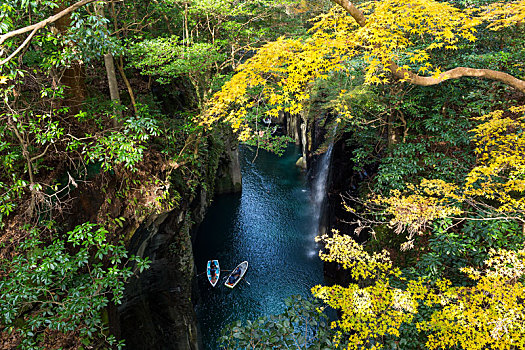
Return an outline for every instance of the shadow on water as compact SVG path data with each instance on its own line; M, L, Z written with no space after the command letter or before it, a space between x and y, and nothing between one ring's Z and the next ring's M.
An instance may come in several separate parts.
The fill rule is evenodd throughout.
M221 281L213 289L203 273L198 279L200 300L196 308L204 349L218 349L216 341L222 327L236 320L253 319L264 315L277 314L284 310L283 299L294 294L309 295L311 287L323 282L323 267L317 253L318 249L314 241L317 230L311 194L306 181L306 175L295 166L300 149L292 144L281 158L261 150L253 164L254 151L246 146L241 148L241 161L243 180L242 194L220 196L215 199L199 229L194 247L196 265L199 272L204 272L207 260L218 259L222 270L230 270L246 259L250 264L245 278L250 284L242 282L232 290L225 287L223 278L227 275L226 271L221 272Z

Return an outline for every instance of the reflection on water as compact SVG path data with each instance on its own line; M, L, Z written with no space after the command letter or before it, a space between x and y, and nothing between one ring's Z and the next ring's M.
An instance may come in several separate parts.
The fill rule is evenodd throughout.
M200 300L196 310L205 349L218 349L215 341L224 325L239 319L252 319L265 315L280 313L284 308L283 300L288 296L296 294L308 295L312 286L322 283L323 275L322 264L317 254L318 249L314 241L317 229L314 224L313 206L305 175L295 165L300 150L295 146L289 146L285 155L279 157L260 150L253 164L254 152L247 147L241 147L241 161L243 180L242 194L220 196L215 199L200 227L194 249L198 272L204 272L207 260L218 259L222 270L230 270L246 259L250 264L245 278L247 282L242 282L233 289L225 288L223 280L213 289L204 275L198 277ZM227 272L223 271L221 276L226 276Z

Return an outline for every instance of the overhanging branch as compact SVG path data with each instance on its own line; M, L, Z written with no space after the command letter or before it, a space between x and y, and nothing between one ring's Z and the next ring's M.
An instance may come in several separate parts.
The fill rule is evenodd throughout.
M0 46L8 39L24 33L31 32L31 33L17 49L8 57L1 62L0 61L0 66L6 63L10 60L28 44L37 31L67 15L79 8L88 4L99 0L81 0L56 14L45 19L37 23L0 35Z
M459 67L443 72L435 77L428 77L420 76L410 71L400 67L392 61L389 67L395 77L400 79L404 79L413 84L421 86L430 86L439 84L444 81L450 79L455 79L463 77L476 77L499 81L520 91L525 93L525 81L516 78L509 74L499 71L487 69L479 69L464 67Z
M366 19L363 13L350 2L347 0L331 0L334 2L344 8L356 21L363 28L366 24Z
M4 65L17 55L26 45L28 45L32 38L36 33L38 29L39 28L35 28L28 36L20 46L10 55L5 59L0 62L0 66Z
M430 86L439 84L444 81L450 79L457 79L463 77L476 77L499 81L520 91L525 93L525 81L503 72L487 69L479 69L464 67L459 67L443 72L438 77L428 77L420 76L413 72L400 67L392 61L389 61L389 67L393 75L398 78L406 81L415 85L424 86ZM363 28L366 24L366 18L361 10L360 10L348 0L331 0L345 9L355 20Z

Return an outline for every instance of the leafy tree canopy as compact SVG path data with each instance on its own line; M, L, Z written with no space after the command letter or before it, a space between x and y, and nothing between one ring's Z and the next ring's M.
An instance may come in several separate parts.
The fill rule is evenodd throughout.
M334 1L339 5L326 14L321 15L314 21L309 37L302 39L292 39L282 38L266 45L252 58L240 67L238 72L214 97L207 112L202 119L202 124L210 125L219 120L223 120L231 124L234 130L241 130L240 139L245 140L253 136L254 119L263 104L265 113L270 116L276 116L278 112L301 113L304 109L314 82L328 78L337 72L349 75L355 58L359 58L364 62L365 84L380 84L392 81L392 75L402 81L425 86L438 84L446 80L467 76L488 78L500 81L521 91L525 91L525 81L508 73L486 69L458 67L446 71L443 66L447 61L440 61L442 53L463 50L477 40L476 33L481 28L496 30L518 26L523 15L523 1L508 3L495 3L489 6L461 9L446 2L414 0L410 1L385 0L361 4L359 8L347 1ZM504 12L511 16L501 16Z

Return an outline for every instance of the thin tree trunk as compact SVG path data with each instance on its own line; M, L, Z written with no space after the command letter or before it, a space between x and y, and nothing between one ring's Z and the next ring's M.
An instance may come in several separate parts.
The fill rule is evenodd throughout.
M113 118L113 126L117 127L122 116L122 111L119 107L121 103L120 98L113 56L109 51L104 56L104 60L110 93L110 97L112 101L115 105L114 111L117 118ZM96 13L101 17L104 18L104 12L103 5L99 4L95 5L96 9Z
M125 74L125 72L123 68L123 59L121 55L117 64L117 65L119 72L127 88L134 111L135 115L138 115L138 113L136 105L136 100L135 100L133 91L130 83Z
M60 83L69 88L66 101L71 108L71 112L75 113L79 111L81 105L84 101L87 94L84 80L85 74L85 68L80 62L76 61L71 64L71 66L66 68L60 78ZM59 33L66 33L71 25L71 20L70 11L55 20L56 26ZM55 16L52 17L58 16L68 10L62 0L58 7L54 9Z
M108 79L108 83L109 87L111 100L116 104L115 110L115 114L120 118L122 117L122 111L119 107L121 103L119 93L117 80L113 56L111 53L105 53L104 58L105 66ZM113 126L117 127L119 122L115 117L113 120Z
M119 58L116 64L120 74L126 86L132 105L135 115L138 115L137 107L136 106L136 102L132 88L130 83L125 73L124 68L123 57L119 55ZM115 8L115 4L113 1L111 4L111 14L113 21L114 30L117 34L116 33L117 38L120 38L118 32L118 27L116 13Z
M392 145L393 146L398 143L397 131L394 125L394 123L396 119L393 113L394 112L392 112L388 114L387 119L387 134L388 147L391 152Z
M190 39L189 35L188 22L188 4L186 3L185 2L184 20L184 27L186 39L186 45L189 46Z
M34 180L33 166L30 154L28 150L28 146L26 141L20 133L15 123L9 117L8 122L11 129L17 138L22 149L22 154L26 161L28 170L30 185L31 199L30 204L26 212L30 218L32 217L35 211L36 207L35 178Z

